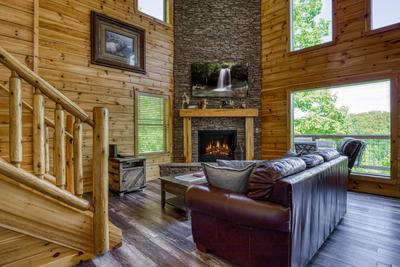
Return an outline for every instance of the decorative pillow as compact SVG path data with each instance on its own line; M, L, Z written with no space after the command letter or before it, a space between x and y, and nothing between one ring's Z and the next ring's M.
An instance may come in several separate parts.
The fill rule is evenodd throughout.
M340 154L336 149L332 148L327 148L329 149L325 149L314 152L314 154L316 154L322 156L325 162L328 162L341 156L340 155Z
M256 168L257 167L267 162L266 160L247 160L249 161L241 160L225 160L217 159L217 162L218 166L223 167L227 167L235 169L243 169L253 164L256 164Z
M206 163L202 163L204 173L209 184L216 187L223 189L229 190L236 193L242 193L242 194L247 192L248 184L248 180L250 175L253 171L256 165L257 164L253 163L246 167L241 169L237 169L226 167L213 166L213 165Z
M315 154L308 154L300 157L305 163L307 169L312 168L323 163L324 163L324 158L322 156Z
M248 193L248 197L257 200L267 200L271 195L273 188L274 184L278 181L283 178L302 171L306 169L306 165L304 161L299 158L291 157L293 158L286 158L278 160L272 161L267 162L256 169L250 177L249 182Z

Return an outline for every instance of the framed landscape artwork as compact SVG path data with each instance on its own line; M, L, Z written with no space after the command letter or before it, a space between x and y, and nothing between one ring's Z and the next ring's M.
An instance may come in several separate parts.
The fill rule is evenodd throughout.
M243 98L247 97L248 91L248 68L247 64L241 64L233 62L196 62L191 65L192 96L197 97L238 97Z
M131 25L96 12L92 11L91 16L91 53L91 63L104 66L141 73L145 74L145 32L144 30Z

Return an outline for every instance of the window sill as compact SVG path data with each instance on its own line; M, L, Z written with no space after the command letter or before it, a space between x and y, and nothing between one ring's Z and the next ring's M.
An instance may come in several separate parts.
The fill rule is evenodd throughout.
M140 11L138 11L138 13L140 17L145 19L151 22L153 22L160 25L161 26L169 28L171 28L174 26L171 23L163 21L152 16L147 14Z
M388 176L382 176L369 174L353 173L351 174L350 175L350 179L361 181L364 181L377 183L388 184L396 184L396 182L395 180Z
M309 47L298 50L290 51L290 47L289 50L287 53L288 56L292 56L295 55L309 52L313 52L313 51L328 47L332 46L336 44L336 41L332 41L321 44Z
M374 35L383 33L391 31L399 30L400 28L400 23L396 23L396 24L391 25L376 29L372 29L370 26L366 29L365 34L365 36L372 36Z
M139 153L136 155L140 157L144 157L148 156L150 157L163 156L168 156L171 154L168 152L149 152L147 153Z

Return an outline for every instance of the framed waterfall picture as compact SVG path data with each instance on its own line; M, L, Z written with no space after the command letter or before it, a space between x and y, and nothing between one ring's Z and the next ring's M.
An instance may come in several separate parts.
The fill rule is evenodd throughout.
M243 98L247 97L248 91L248 66L246 65L230 62L198 62L191 65L192 96L197 97L238 97Z
M145 32L144 30L121 21L117 20L96 12L92 11L91 16L91 63L94 64L145 74Z

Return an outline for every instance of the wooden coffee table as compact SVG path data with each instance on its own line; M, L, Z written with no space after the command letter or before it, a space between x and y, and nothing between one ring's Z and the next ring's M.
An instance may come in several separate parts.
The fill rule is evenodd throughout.
M190 219L190 213L185 203L185 194L187 189L192 185L203 184L207 183L206 178L192 182L176 179L175 176L167 176L165 177L160 177L161 185L161 207L164 209L167 203L168 204L186 212L186 217ZM170 193L176 196L166 199L166 193Z

